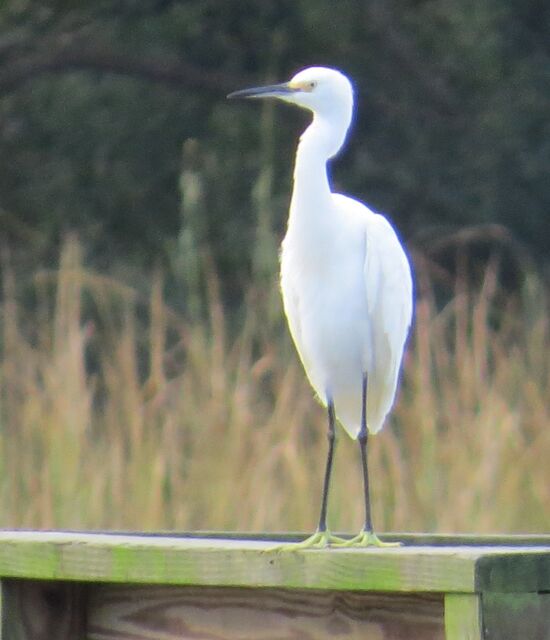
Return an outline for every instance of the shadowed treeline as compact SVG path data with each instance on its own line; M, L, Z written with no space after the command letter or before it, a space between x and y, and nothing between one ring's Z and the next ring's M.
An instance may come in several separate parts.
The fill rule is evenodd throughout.
M54 261L64 232L75 230L85 241L90 265L101 270L114 269L132 284L141 283L151 264L180 265L189 242L209 250L220 274L223 298L234 304L255 271L269 267L284 226L295 143L307 116L279 107L229 103L224 97L231 90L289 77L301 67L316 64L339 67L354 80L358 111L347 147L333 168L335 186L388 214L409 246L423 250L467 227L498 225L529 251L536 263L546 263L550 235L546 219L550 204L550 136L548 115L550 100L550 22L547 8L534 0L470 4L387 0L335 3L317 0L197 1L160 0L47 3L36 0L8 0L0 5L0 224L14 256L28 272ZM178 289L170 302L186 308L188 300Z

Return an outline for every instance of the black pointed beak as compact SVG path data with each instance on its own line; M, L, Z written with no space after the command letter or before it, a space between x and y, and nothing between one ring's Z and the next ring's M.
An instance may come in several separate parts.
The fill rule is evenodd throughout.
M298 89L292 87L287 83L280 83L282 84L277 84L260 87L244 89L233 92L226 97L230 99L237 98L267 98L271 97L276 98L285 96L296 92Z

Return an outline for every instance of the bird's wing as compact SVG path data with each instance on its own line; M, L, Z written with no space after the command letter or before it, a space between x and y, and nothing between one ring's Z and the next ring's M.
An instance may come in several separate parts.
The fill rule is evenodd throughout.
M299 347L302 343L299 309L299 299L294 289L291 278L286 276L286 273L282 279L281 286L282 284L283 302L284 309L291 335L299 352Z
M411 272L408 260L393 228L383 216L369 212L366 228L366 251L364 273L369 319L372 369L369 373L367 396L367 420L370 431L375 432L381 428L394 399L404 346L412 318L412 283Z

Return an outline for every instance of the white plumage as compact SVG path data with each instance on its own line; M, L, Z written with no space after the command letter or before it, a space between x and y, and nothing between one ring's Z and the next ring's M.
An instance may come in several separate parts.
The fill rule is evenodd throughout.
M293 339L310 382L322 403L333 406L340 423L352 438L362 437L367 511L364 544L380 543L372 533L366 466L366 428L362 434L363 385L366 378L366 426L372 434L380 430L394 400L404 347L412 315L412 283L409 262L393 228L383 216L373 212L361 203L344 195L332 193L327 172L327 161L339 152L344 142L353 115L353 92L349 80L337 70L313 66L300 72L287 83L235 92L232 97L274 97L310 110L314 118L300 138L295 162L294 183L287 230L281 253L281 286L285 312ZM326 527L324 517L332 459L331 441L319 531L323 534ZM331 542L325 534L321 539L315 537L314 544Z
M410 267L394 231L385 218L371 211L356 201L338 194L330 194L330 205L317 211L324 217L323 223L305 237L293 222L296 216L291 216L281 255L281 285L285 310L292 336L311 384L325 406L328 397L332 397L339 420L350 436L355 438L360 430L362 403L362 376L367 373L367 424L370 432L374 433L380 430L394 400L404 345L411 317L412 303Z
M384 217L373 212L359 202L343 195L331 193L326 170L326 161L340 150L351 121L353 106L353 94L350 82L336 70L310 67L294 77L289 84L315 85L310 92L285 94L283 99L310 108L314 115L313 121L301 138L296 157L293 192L287 233L283 243L281 258L281 285L285 310L293 338L309 379L320 399L326 404L327 394L332 396L338 418L350 436L356 437L360 429L362 375L368 374L367 425L372 434L380 430L394 400L399 370L412 313L412 285L409 263L393 229Z

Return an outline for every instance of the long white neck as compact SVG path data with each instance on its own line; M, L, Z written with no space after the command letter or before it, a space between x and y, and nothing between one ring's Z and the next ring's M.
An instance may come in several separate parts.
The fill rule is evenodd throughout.
M297 221L297 216L307 224L310 218L316 218L323 215L323 210L330 198L331 189L327 169L327 161L338 153L344 142L351 120L351 108L349 113L345 112L336 117L333 112L329 117L322 114L314 114L313 121L301 136L297 151L294 173L294 186L290 211L289 226Z

